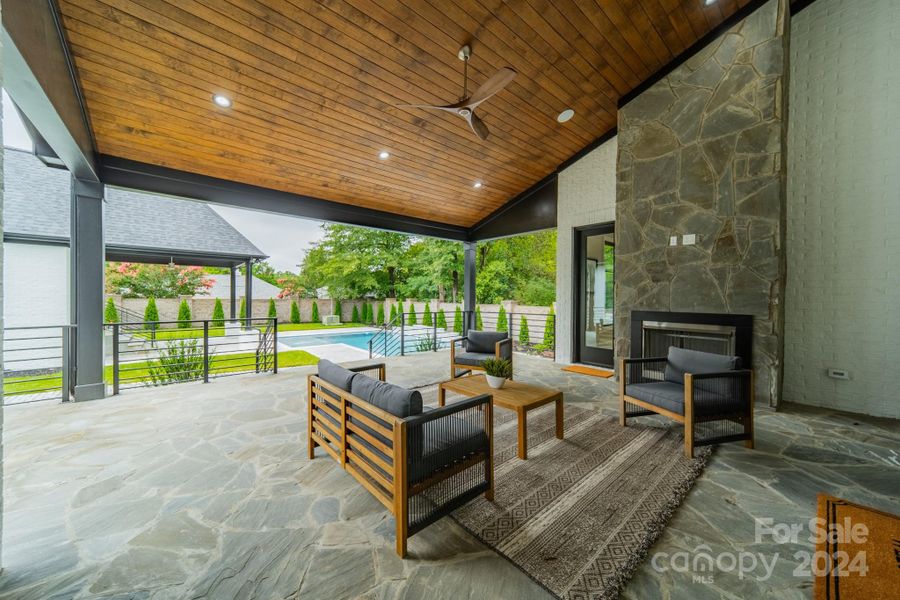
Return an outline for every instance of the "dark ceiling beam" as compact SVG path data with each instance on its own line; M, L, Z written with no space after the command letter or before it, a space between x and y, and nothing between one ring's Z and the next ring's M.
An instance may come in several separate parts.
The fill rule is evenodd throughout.
M308 196L275 190L105 155L99 157L101 179L105 184L172 196L194 199L216 204L344 224L461 241L468 239L468 230L464 227L345 204Z
M553 173L514 198L469 229L469 241L483 241L547 229L555 228L557 223L557 174Z
M2 12L2 35L4 70L4 86L17 106L70 172L81 180L98 181L94 140L75 73L54 0L4 0Z

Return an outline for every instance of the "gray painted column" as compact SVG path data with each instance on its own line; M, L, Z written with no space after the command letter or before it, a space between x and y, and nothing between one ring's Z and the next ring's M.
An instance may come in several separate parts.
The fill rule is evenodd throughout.
M252 309L252 291L253 271L252 267L253 263L252 259L248 259L246 263L245 280L246 320L245 325L249 327L251 324L250 318L251 320L253 316Z
M72 177L70 252L71 288L70 306L72 323L77 325L75 333L75 384L74 393L76 401L97 399L105 397L105 387L103 379L104 346L103 315L104 270L105 253L103 229L104 191L102 184Z
M230 318L233 322L237 316L237 305L236 282L237 270L235 267L231 267L230 272Z
M474 328L475 323L474 312L476 305L476 259L477 255L476 250L477 246L476 242L463 242L464 258L464 270L463 309L469 321L468 328Z

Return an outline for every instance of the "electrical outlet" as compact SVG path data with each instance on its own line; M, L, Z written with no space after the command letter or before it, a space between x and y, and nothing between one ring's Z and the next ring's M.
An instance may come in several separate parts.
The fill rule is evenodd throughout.
M686 246L689 245L694 245L696 242L696 234L686 234L682 236L682 244Z
M670 246L677 246L678 244L678 236L671 236L670 239Z
M848 371L841 369L829 368L827 371L828 376L831 378L845 380L849 380L850 378Z

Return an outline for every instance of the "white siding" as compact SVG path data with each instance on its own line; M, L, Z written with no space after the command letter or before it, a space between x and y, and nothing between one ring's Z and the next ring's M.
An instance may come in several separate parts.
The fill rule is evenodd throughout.
M879 416L900 417L900 398L896 386L897 359L900 354L900 203L900 184L900 69L896 67L897 33L900 28L900 4L895 0L819 0L794 17L792 26L788 153L787 258L784 400ZM827 368L847 369L849 382L827 377Z
M3 270L4 327L68 324L70 320L68 306L69 290L68 247L58 246L15 243L4 243Z
M616 160L617 147L616 138L612 138L560 173L558 183L558 204L557 277L556 286L557 304L556 361L562 363L570 363L572 359L572 335L573 313L572 280L574 227L611 222L615 220Z

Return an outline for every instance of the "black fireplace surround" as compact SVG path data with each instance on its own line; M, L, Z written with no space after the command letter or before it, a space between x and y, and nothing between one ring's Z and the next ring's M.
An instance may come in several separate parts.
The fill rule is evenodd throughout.
M748 315L713 313L704 313L657 311L634 310L631 314L631 357L636 358L643 357L643 333L645 321L654 321L680 324L711 325L733 327L735 331L734 353L741 359L741 368L747 369L752 368L752 349L753 315Z

